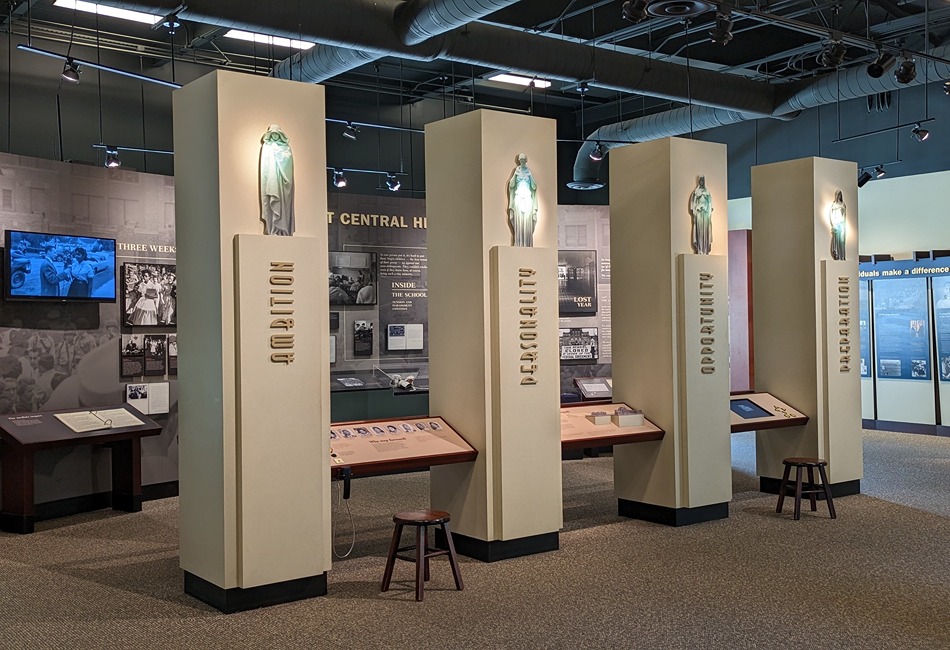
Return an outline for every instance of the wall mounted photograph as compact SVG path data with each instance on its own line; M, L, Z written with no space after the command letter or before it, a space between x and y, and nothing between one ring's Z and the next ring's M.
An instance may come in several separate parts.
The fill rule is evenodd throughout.
M329 256L329 301L331 305L377 305L377 253L370 252L330 251Z
M586 327L582 328L560 328L559 333L560 360L564 363L594 363L598 358L598 327Z
M157 264L124 263L122 267L122 276L123 296L122 305L124 324L128 326L175 326L177 322L177 278L175 265Z
M593 250L558 250L558 279L559 311L560 315L571 314L597 314L597 252Z

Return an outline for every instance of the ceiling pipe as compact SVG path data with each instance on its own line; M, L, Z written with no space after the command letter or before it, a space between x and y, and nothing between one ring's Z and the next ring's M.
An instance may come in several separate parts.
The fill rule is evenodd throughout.
M771 114L774 104L774 88L766 83L693 67L687 85L686 66L549 36L481 23L471 23L415 45L406 45L399 37L394 20L396 9L402 4L396 0L316 0L291 6L275 3L263 12L257 0L193 0L177 13L180 19L298 39L389 56L429 61L438 59L481 66L572 83L588 79L590 85L614 91L636 93L676 101L691 101L696 104L762 115ZM176 0L102 0L103 4L164 15L179 7ZM306 70L307 53L301 53L296 66ZM596 49L596 70L593 60Z
M599 179L600 162L592 160L589 155L598 142L610 148L689 133L754 119L761 116L739 112L715 110L694 106L691 112L688 106L600 127L586 137L575 159L573 179L568 185L574 189L598 189L606 184ZM781 119L792 119L803 110L899 89L924 83L924 75L920 74L909 84L900 84L891 73L876 79L867 74L864 63L847 69L779 87L782 94L770 117ZM942 63L930 63L930 81L936 81L950 77L950 66ZM930 60L946 58L950 53L950 44L933 49L928 53Z

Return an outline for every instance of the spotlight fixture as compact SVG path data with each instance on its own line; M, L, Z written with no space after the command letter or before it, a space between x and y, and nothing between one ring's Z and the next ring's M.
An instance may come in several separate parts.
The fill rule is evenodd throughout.
M644 20L647 16L646 6L647 4L646 0L628 0L623 3L621 15L623 19L634 23L638 23Z
M333 185L338 188L346 187L347 183L347 180L342 170L334 170L333 175Z
M61 75L62 79L70 83L77 84L80 82L80 66L71 58L67 58Z
M885 176L887 172L886 171L883 165L879 165L875 167L874 173L875 177L879 179Z
M602 161L608 151L607 146L599 142L597 142L595 147L589 154L590 159L597 162Z
M865 170L861 170L857 180L857 186L860 188L864 186L868 182L872 179L872 174Z
M874 61L867 66L867 73L869 77L877 79L881 77L891 68L896 64L896 58L891 54L883 52L878 55Z
M355 141L356 140L360 131L359 127L355 126L351 122L347 122L345 129L342 134L345 138Z
M715 27L708 32L710 36L712 43L720 45L725 45L731 41L733 37L732 31L733 21L730 13L717 13Z
M175 14L170 14L164 18L161 23L161 26L165 28L169 35L174 35L178 29L182 25Z
M588 93L590 89L587 81L582 81L576 86L576 91L582 95Z
M839 40L832 40L827 44L819 54L817 60L823 66L837 68L842 64L848 48Z
M916 77L916 65L914 60L905 56L903 56L894 75L894 77L897 82L901 84L910 84Z
M930 134L929 130L921 128L920 123L914 125L912 129L912 136L916 141L921 142L927 140Z
M121 166L121 161L119 157L118 147L106 145L106 156L104 166L108 168L117 168Z
M950 96L950 80L944 82L943 87L943 91L946 95Z
M398 191L401 187L401 182L397 179L395 175L390 173L391 174L387 174L387 178L385 184L386 187L389 191L394 192Z

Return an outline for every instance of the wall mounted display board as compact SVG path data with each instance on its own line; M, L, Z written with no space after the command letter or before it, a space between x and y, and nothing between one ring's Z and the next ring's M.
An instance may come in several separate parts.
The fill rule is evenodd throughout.
M561 433L562 449L567 450L661 440L666 433L646 418L641 426L620 426L610 421L597 425L588 418L593 412L606 412L609 416L619 407L629 408L627 404L617 403L596 406L584 405L561 407Z
M145 334L144 341L145 375L149 375L164 376L167 371L167 335L161 334Z
M870 324L869 282L865 280L859 281L859 321L860 353L859 370L862 378L870 378L873 366L871 351Z
M929 381L931 376L927 279L923 277L876 280L874 284L873 302L875 325L876 371L879 381L894 379Z
M731 424L732 433L802 425L807 423L808 417L771 394L764 393L745 393L730 396Z
M437 465L475 461L478 452L470 445L441 417L375 420L332 423L330 427L330 469L352 468L354 476L386 472L419 469Z
M32 534L34 527L34 454L44 450L90 445L110 445L112 449L112 508L134 512L141 510L141 442L143 437L158 436L163 427L126 405L114 405L106 408L120 410L141 423L133 426L111 427L77 433L55 416L89 412L88 408L0 416L0 461L2 465L2 511L0 515L0 531Z
M560 359L562 363L574 364L579 363L592 363L598 360L599 339L598 328L560 328L559 335Z
M144 335L140 334L123 334L121 338L121 361L120 376L124 378L142 376L145 374L145 364Z

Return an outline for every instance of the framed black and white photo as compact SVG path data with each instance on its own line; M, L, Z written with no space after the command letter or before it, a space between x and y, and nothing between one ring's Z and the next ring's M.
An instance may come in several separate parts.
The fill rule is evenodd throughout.
M564 363L593 363L597 361L599 348L598 327L586 327L584 328L559 328L559 340L560 360Z
M128 326L175 326L177 322L177 278L175 265L159 264L125 263L122 267L122 307L124 324Z
M585 314L592 315L597 313L597 252L593 250L558 250L558 281L559 311L560 315L575 314Z
M121 353L120 376L124 378L144 376L145 372L144 337L142 334L123 334L121 337Z
M329 251L329 304L334 305L377 305L377 284L378 274L377 253L371 252Z
M357 320L354 323L354 339L353 352L354 356L372 356L373 352L373 321Z
M145 362L145 375L165 375L167 370L167 335L163 334L144 334Z

